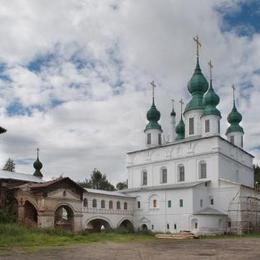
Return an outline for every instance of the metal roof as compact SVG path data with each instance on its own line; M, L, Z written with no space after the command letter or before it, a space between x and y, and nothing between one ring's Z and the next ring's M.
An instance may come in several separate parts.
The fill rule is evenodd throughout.
M206 208L201 210L193 214L196 215L228 215L226 214L225 213L218 210L214 208L208 207Z
M127 195L117 191L108 191L96 189L85 188L85 189L87 192L92 193L104 195L117 196L124 197L128 197L128 198L132 196Z
M10 180L16 180L28 182L38 182L36 183L45 182L42 179L31 174L20 173L16 172L12 172L4 170L0 170L0 181L1 179Z

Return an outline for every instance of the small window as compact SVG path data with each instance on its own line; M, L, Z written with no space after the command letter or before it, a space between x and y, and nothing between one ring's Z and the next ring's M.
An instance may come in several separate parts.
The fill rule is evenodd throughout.
M183 207L183 199L180 199L179 202L180 207Z
M157 208L157 200L155 198L153 201L153 208Z
M124 202L124 210L127 210L127 202Z
M195 229L199 228L198 227L198 223L196 221L195 223Z
M214 205L214 199L212 197L210 200L210 204L213 205Z
M193 135L194 133L194 118L189 118L189 135Z
M218 132L220 135L220 120L218 120Z
M176 231L177 227L177 224L174 224L174 228Z
M199 166L199 170L200 172L199 177L200 179L207 178L207 166L205 162L200 162Z
M170 225L168 223L167 225L167 229L169 230L170 229Z
M65 198L66 194L66 190L63 191L63 195Z
M141 202L139 201L137 201L137 208L140 209L141 207Z
M158 144L161 145L162 144L162 140L160 132L158 135Z
M147 143L148 145L151 144L151 133L148 133L147 136Z
M147 185L147 171L145 170L143 171L142 172L142 185Z
M178 182L182 182L185 181L185 169L183 165L179 165L178 168Z
M109 203L109 209L113 209L113 201L110 200Z
M97 201L98 200L94 199L92 201L92 207L95 208L97 207Z
M88 200L85 198L83 201L83 205L84 207L88 207Z
M243 136L241 136L241 147L243 147Z
M203 205L203 200L201 198L200 202L200 206L202 209Z
M121 208L120 201L117 201L117 209L120 209Z
M151 229L153 230L154 229L154 225L151 225Z
M206 133L210 132L210 120L208 119L206 120L205 121L205 131Z
M228 222L228 227L231 228L231 221Z
M161 183L167 183L167 169L165 168L164 167L161 171Z
M234 143L234 136L230 136L230 141L233 145Z
M171 200L168 200L168 208L171 208Z
M105 200L101 200L101 208L105 208Z

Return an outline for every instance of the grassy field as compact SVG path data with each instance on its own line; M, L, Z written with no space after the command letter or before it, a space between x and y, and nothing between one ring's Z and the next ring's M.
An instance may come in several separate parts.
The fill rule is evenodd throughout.
M34 247L57 246L61 246L73 244L86 243L105 241L125 242L132 241L149 240L154 238L151 234L136 233L121 233L117 232L97 233L85 233L75 234L61 230L49 229L33 229L25 227L20 225L14 224L0 224L0 249L6 249L12 247Z

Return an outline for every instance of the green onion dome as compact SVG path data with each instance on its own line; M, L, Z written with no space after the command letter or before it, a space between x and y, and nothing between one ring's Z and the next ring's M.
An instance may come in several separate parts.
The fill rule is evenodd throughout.
M185 112L192 110L198 109L202 109L204 108L203 103L203 97L204 93L208 90L208 83L206 79L202 73L199 63L199 59L197 57L197 62L195 70L192 77L188 83L188 89L192 96L192 100L186 105Z
M37 155L37 158L35 162L34 161L33 166L35 170L35 171L33 175L38 177L42 178L43 176L41 172L41 170L43 166L38 157Z
M149 129L158 129L162 131L160 124L157 122L160 120L160 116L161 116L159 111L157 109L154 103L154 98L153 101L151 108L148 110L147 115L147 119L149 122L146 126L145 131Z
M238 124L242 121L242 116L237 110L235 103L235 101L233 101L233 106L232 110L229 114L227 118L227 119L230 124L226 132L226 134L233 132L239 132L244 133L244 131L242 127Z
M185 135L185 125L183 121L182 116L181 119L177 126L176 127L176 133L177 135L176 140L179 140L184 139Z
M173 107L170 115L173 117L177 116L176 115L176 112L175 111Z
M212 85L212 80L210 80L210 85L207 92L204 94L203 101L204 110L203 113L204 116L209 115L216 115L220 117L221 117L221 113L220 112L216 107L219 103L220 99L218 95L215 92Z

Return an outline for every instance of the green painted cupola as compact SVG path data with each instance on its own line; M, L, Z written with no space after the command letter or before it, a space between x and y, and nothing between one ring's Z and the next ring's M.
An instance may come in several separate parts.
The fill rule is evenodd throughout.
M244 130L243 129L239 124L242 120L242 116L238 111L236 107L235 101L234 94L233 94L233 106L232 110L229 114L227 118L228 121L230 125L227 130L226 133L226 135L230 133L236 132L240 132L240 133L244 134ZM234 85L233 87L233 93L234 93Z
M197 35L194 39L197 45L197 61L195 70L192 76L192 77L188 83L188 90L192 96L191 100L186 106L184 113L191 110L203 109L204 108L203 103L203 96L208 89L209 84L208 83L201 70L199 62L199 48L201 45L198 37Z
M149 122L146 126L144 131L146 131L150 129L157 129L161 131L162 131L161 125L158 122L160 119L161 114L160 113L157 109L155 105L154 96L154 89L155 85L152 81L153 91L152 105L151 107L148 111L146 117Z
M37 158L35 162L34 161L33 166L35 170L34 174L33 174L34 176L42 178L43 177L43 173L42 175L41 170L43 166L40 160L39 159L39 148L37 148Z
M207 91L204 95L203 100L203 104L204 108L203 112L203 116L211 115L215 115L221 117L221 115L220 111L216 108L220 101L220 99L218 95L215 92L213 88L212 79L212 68L213 66L210 60L209 64L210 70L210 83L209 87Z
M181 108L181 117L179 122L177 126L176 127L176 131L177 137L176 135L176 140L181 140L185 138L185 126L182 115L182 108L183 102L184 101L180 100Z

